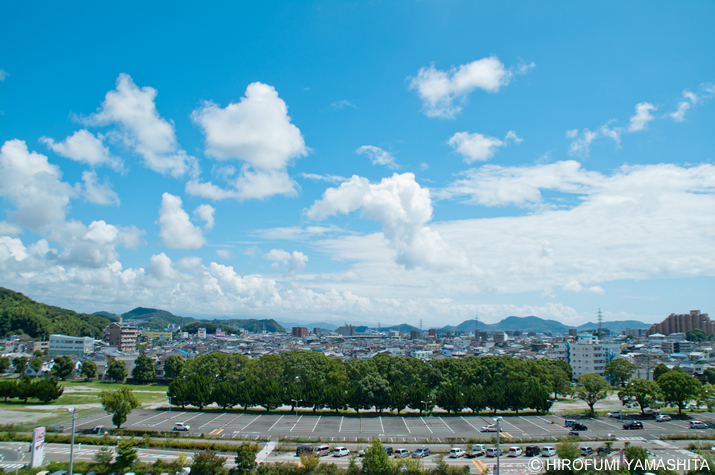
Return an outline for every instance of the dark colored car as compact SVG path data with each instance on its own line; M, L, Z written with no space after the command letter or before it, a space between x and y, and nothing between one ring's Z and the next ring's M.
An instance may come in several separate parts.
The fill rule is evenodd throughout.
M584 424L576 422L577 423L574 423L572 427L572 431L584 431L588 430L586 426Z
M422 458L426 457L430 455L430 449L426 447L422 447L417 449L411 454L412 459L413 458Z
M384 449L388 455L388 456L392 456L393 454L393 447L389 446L384 446Z
M623 429L627 430L634 429L643 429L643 425L641 422L637 421L629 421L623 424Z
M579 437L580 437L580 436L579 432L575 431L576 430L572 430L570 431L569 431L568 435Z
M308 455L312 454L313 448L310 446L298 446L296 449L296 456L307 455Z
M542 449L538 446L532 445L526 446L524 455L529 456L536 456L540 455Z
M612 449L606 446L602 446L597 449L597 454L600 455L607 455L611 453Z

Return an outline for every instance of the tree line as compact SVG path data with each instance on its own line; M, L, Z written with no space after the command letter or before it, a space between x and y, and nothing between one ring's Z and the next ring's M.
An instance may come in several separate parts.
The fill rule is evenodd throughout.
M167 392L171 405L203 407L214 403L225 409L238 406L243 408L260 407L270 410L282 405L339 411L348 409L400 412L408 408L422 412L431 410L436 406L456 414L468 408L475 413L486 410L509 410L517 412L530 408L542 413L549 410L557 394L568 394L572 376L571 368L566 362L545 359L522 360L506 356L469 357L427 361L409 357L396 357L380 354L368 360L354 359L343 361L310 351L291 351L276 355L264 355L253 360L239 354L212 353L185 360L179 356L170 356L165 363L165 378L172 379Z
M10 380L8 379L0 380L0 397L6 402L13 397L27 404L29 398L34 398L43 403L49 403L59 398L63 393L64 388L54 379L33 379L25 375L19 378Z

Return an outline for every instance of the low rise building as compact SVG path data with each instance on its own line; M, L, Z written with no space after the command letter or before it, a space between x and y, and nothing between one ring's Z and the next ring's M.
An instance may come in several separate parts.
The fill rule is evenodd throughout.
M50 338L48 344L48 356L52 357L68 355L73 356L85 356L94 353L94 339L90 337L75 337L58 334L50 335Z

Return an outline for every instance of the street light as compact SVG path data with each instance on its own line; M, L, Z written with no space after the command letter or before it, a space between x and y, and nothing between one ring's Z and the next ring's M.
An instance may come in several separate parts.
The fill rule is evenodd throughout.
M17 448L18 456L18 463L19 462L21 462L24 457L24 453L22 450L22 446L20 446ZM19 463L18 464L18 465L16 468L16 475L18 475L19 467Z
M76 408L73 407L66 410L72 414L72 420L71 439L70 462L70 467L69 473L73 475L73 452L74 448L75 430Z
M425 405L425 413L427 416L427 405L432 402L429 400L428 400L419 401Z
M496 468L495 475L499 475L500 473L500 433L501 431L500 424L502 417L500 416L496 418L495 419L497 427L497 437L496 448L497 464Z

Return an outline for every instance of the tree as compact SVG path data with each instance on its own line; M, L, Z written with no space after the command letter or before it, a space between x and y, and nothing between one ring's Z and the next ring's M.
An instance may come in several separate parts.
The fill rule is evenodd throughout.
M142 354L136 358L134 367L132 371L132 376L137 382L144 383L148 383L154 381L156 374L154 363L152 359L147 356Z
M0 357L0 373L5 373L10 366L10 362L9 357Z
M384 449L379 438L374 437L371 444L368 448L363 459L363 472L367 474L371 474L388 473L390 470L390 462L388 454Z
M24 357L20 357L13 359L12 364L15 369L16 373L24 373L24 372L27 368L28 360L27 358L23 356Z
M662 399L662 394L659 385L654 381L636 378L629 381L625 387L617 394L623 405L631 403L638 403L642 414L646 408L651 407L657 401Z
M54 363L52 367L52 372L53 376L57 377L64 381L67 376L71 375L75 368L75 364L71 356L65 355L54 358Z
M682 371L676 371L674 370L662 375L658 378L657 383L663 394L663 400L669 403L676 404L679 410L679 414L682 414L682 410L687 403L693 399L697 400L701 397L702 385L696 378Z
M614 386L625 386L625 384L637 370L637 366L624 358L616 358L605 365L604 374L607 380Z
M185 365L185 360L182 356L178 355L172 355L167 357L164 363L164 379L173 379L180 375Z
M558 457L563 460L568 460L573 461L581 457L580 449L577 443L573 441L565 441L560 443L556 447L556 452Z
M29 397L33 397L33 393L32 380L24 373L18 380L16 387L15 398L23 399L26 404Z
M167 396L169 396L170 405L181 406L183 410L188 403L189 405L189 391L187 382L184 377L176 377L169 384L167 392Z
M715 407L715 386L707 382L702 388L701 396L698 402L699 405L705 405L708 407L708 411L712 412L713 407Z
M113 359L108 362L107 374L112 380L117 381L122 381L127 377L128 371L125 364L122 360L117 359Z
M665 364L661 363L655 367L655 368L653 372L653 380L656 381L660 378L659 377L666 373L670 371L670 370Z
M715 384L715 368L711 367L706 368L703 373L705 375L707 379L709 384Z
M38 349L33 352L33 356L36 358L40 358L45 355L44 354L43 351L42 351Z
M16 397L17 383L11 380L0 380L0 398L4 398L4 402L7 402L7 399L10 398Z
M95 452L93 459L94 462L100 465L103 471L108 471L109 466L112 462L114 458L113 452L107 447L103 446Z
M59 398L63 393L63 387L59 385L58 381L54 379L39 379L33 382L32 387L33 396L46 404Z
M112 415L112 422L118 429L127 420L127 416L136 408L140 406L139 402L130 389L126 386L122 386L117 390L105 390L101 391L100 396L101 402L105 412Z
M121 472L126 468L130 467L138 458L137 449L135 448L132 440L119 440L117 444L117 451L116 464L120 471Z
M590 409L590 415L594 417L594 407L595 403L606 398L608 395L608 390L610 386L604 378L597 374L593 373L585 374L578 378L578 380L583 386L576 391L576 398L580 399L587 403Z
M191 475L215 475L226 474L228 473L228 469L224 467L225 458L217 455L215 451L209 449L195 453L191 467Z
M84 377L86 381L88 381L93 378L97 376L97 366L95 362L91 360L86 360L82 363L81 368L80 375Z
M686 337L687 341L700 342L707 341L708 337L705 331L698 329L694 329L686 332Z
M30 362L29 366L35 371L36 375L37 377L37 375L41 369L43 364L43 360L39 357L34 357Z
M252 472L256 467L256 455L259 450L259 445L250 443L244 442L237 447L237 454L235 460L235 472L238 474L247 474Z
M633 445L625 448L624 453L625 459L629 462L628 466L633 468L630 470L636 470L636 467L645 467L645 462L649 459L647 450L640 446Z

